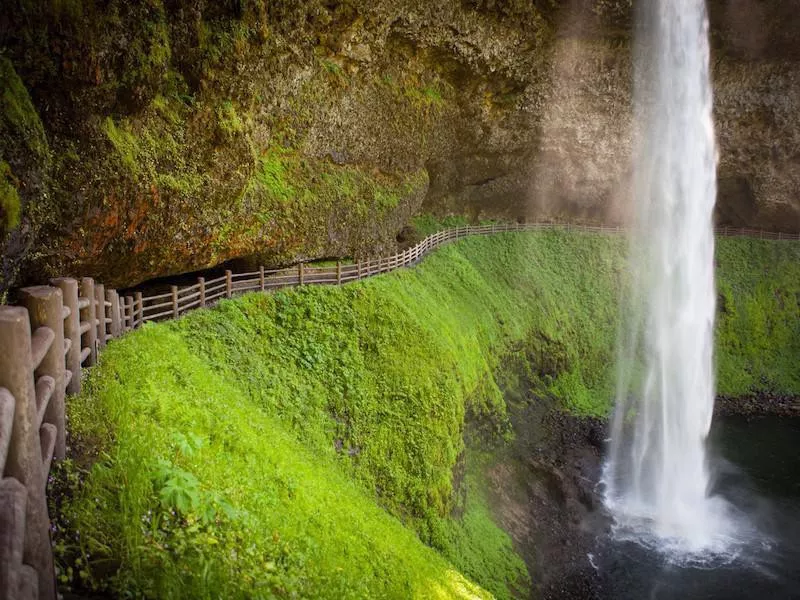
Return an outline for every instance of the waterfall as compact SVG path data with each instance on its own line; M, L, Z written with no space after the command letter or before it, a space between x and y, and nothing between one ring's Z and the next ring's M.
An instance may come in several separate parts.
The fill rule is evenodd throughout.
M716 194L716 156L709 71L708 22L704 0L643 0L637 21L634 108L637 132L634 153L635 224L630 242L630 290L624 301L620 335L618 387L608 460L605 470L606 500L619 530L691 552L706 550L718 542L724 528L721 501L709 497L709 477L705 444L711 421L714 398L713 329L715 310L713 211Z

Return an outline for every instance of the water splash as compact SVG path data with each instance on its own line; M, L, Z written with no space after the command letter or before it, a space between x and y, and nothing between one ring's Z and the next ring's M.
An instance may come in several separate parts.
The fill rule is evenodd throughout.
M635 97L637 133L634 186L637 214L630 248L631 290L626 299L620 341L620 369L609 459L605 471L606 501L615 516L618 536L628 535L678 553L699 554L722 549L733 539L723 501L709 496L710 477L706 457L706 441L714 403L713 330L715 307L713 212L716 194L716 156L709 71L708 21L704 0L647 0L638 16Z

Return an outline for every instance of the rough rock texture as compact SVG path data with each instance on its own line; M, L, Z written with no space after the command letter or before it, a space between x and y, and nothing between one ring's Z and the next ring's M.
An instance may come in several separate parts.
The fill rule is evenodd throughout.
M590 600L601 597L598 591L601 581L587 557L596 544L596 538L607 530L609 519L602 506L602 500L596 485L601 475L601 458L605 428L603 423L595 419L583 419L558 411L553 401L529 395L524 402L510 407L515 434L514 442L487 472L493 516L513 540L515 550L525 559L533 584L530 597L545 600Z
M247 255L275 264L308 258L388 252L408 218L420 211L467 213L473 217L546 218L615 222L625 219L629 173L631 40L631 0L308 0L140 0L7 0L0 15L0 232L3 254L0 289L55 274L94 275L113 285L130 285L147 278L198 269ZM800 0L711 0L717 126L720 143L720 223L792 231L800 231L800 39Z

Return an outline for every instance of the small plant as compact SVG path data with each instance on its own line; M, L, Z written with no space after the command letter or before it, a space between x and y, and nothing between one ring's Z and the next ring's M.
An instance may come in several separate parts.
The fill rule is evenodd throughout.
M330 74L338 77L343 75L342 67L338 64L328 59L321 59L320 63L326 72Z
M218 126L224 138L231 139L244 131L244 124L241 119L233 104L230 100L226 100L217 107L216 111Z
M123 165L132 175L136 176L140 174L141 170L139 161L140 149L139 142L134 134L122 123L118 126L114 121L112 117L108 116L103 123L103 129L107 137L116 151L118 157Z

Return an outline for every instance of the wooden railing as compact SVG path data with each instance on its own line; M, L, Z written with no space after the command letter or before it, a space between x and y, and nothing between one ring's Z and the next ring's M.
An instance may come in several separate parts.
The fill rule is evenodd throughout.
M170 291L149 296L138 294L125 298L127 324L135 328L144 322L176 318L189 310L214 304L221 299L252 291L266 291L301 285L339 285L415 264L427 253L443 244L468 236L514 231L530 231L544 229L563 229L599 233L618 233L622 231L620 227L575 225L501 223L476 226L464 226L441 231L429 236L411 248L388 257L379 257L350 264L339 263L326 267L307 266L302 263L289 268L268 270L262 267L257 271L242 273L225 272L223 276L209 280L200 277L195 284L185 287L172 286ZM757 237L763 239L790 240L800 240L800 234L787 234L745 229L723 227L716 230L717 235Z
M131 329L134 321L126 318L122 308L126 305L113 290L106 290L90 278L81 279L59 278L51 281L51 285L19 289L19 306L0 305L0 475L0 599L54 599L56 595L46 490L51 461L64 459L66 450L65 395L80 393L82 368L95 364L99 353L109 339L117 337Z
M459 227L434 233L414 246L388 257L379 257L350 264L316 267L302 264L284 269L269 269L234 274L229 271L214 280L198 279L197 283L186 287L171 286L169 292L146 296L139 292L122 296L87 277L80 280L61 278L52 280L50 285L20 289L18 306L0 306L0 492L0 600L34 599L53 600L56 596L46 497L46 487L51 461L65 458L65 395L80 393L82 368L95 364L106 342L148 322L176 318L190 310L213 305L221 299L252 291L266 291L301 285L339 285L413 265L435 248L467 236L546 229L562 229L601 233L621 232L617 227L509 223ZM800 240L800 236L741 229L723 228L716 231L721 235Z

